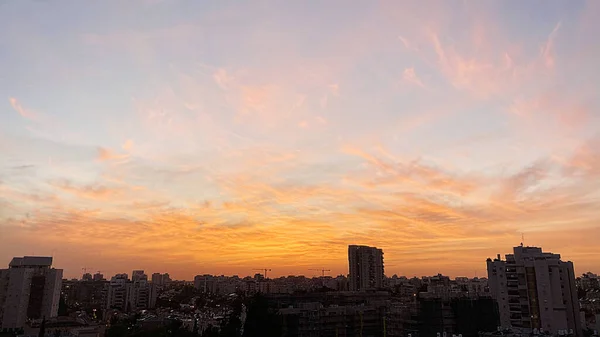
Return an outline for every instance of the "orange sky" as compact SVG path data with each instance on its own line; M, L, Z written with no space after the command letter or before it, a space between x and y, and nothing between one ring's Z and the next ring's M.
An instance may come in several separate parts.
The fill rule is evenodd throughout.
M174 279L191 279L196 273L254 275L254 268L271 268L270 277L291 274L317 275L313 268L332 269L331 275L346 274L348 244L372 245L384 249L386 274L415 275L485 276L485 258L508 253L522 240L575 262L576 273L600 272L600 87L599 2L581 1L536 3L464 1L460 2L384 1L353 4L337 1L307 4L254 2L240 4L138 0L106 2L102 7L86 2L57 5L31 1L3 2L0 21L0 104L0 265L6 265L14 255L54 255L55 267L64 268L68 277L80 276L82 266L110 275L142 268L148 273L169 272Z

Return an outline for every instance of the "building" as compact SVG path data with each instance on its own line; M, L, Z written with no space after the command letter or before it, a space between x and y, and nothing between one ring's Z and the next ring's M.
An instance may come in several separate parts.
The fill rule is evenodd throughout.
M132 273L132 281L134 282L142 280L147 280L148 278L146 274L145 275L144 270L134 270Z
M111 278L110 282L106 286L106 309L118 309L124 311L128 309L127 305L128 301L128 274L117 274Z
M25 256L12 258L8 269L0 270L0 328L19 328L24 326L25 322L29 319L49 318L57 316L61 290L63 270L52 268L52 257Z
M419 336L436 336L438 332L448 336L459 335L466 337L476 337L481 332L493 332L497 330L498 323L497 303L492 299L483 297L477 298L455 297L451 298L429 297L419 297L417 301L418 314L413 318L416 323L416 330Z
M375 247L353 245L348 246L349 272L349 290L353 291L382 288L383 284L384 274L383 251Z
M279 310L279 316L282 321L282 331L284 336L378 336L391 335L386 333L385 319L386 307L385 303L380 303L376 305L346 305L340 306L334 305L326 307L322 303L302 303L298 307L284 308Z
M93 281L104 281L105 279L104 280L104 275L102 273L98 272L93 275Z
M91 273L84 273L81 280L84 281L92 281L93 279L93 277Z
M87 311L95 309L100 312L104 308L106 301L106 287L108 283L107 281L87 281L65 280L62 283L62 296L68 306L76 306Z
M527 332L548 332L552 334L568 334L581 335L581 326L573 263L569 261L562 261L560 255L548 252L544 252L538 247L526 247L522 246L514 247L514 253L505 255L505 260L501 260L499 255L495 260L487 259L489 289L493 297L498 303L500 315L500 322L502 327Z
M166 285L171 282L171 280L168 273L160 274L162 273L153 273L151 278L152 284L158 285L159 286Z
M118 274L112 277L110 282L106 286L106 298L105 309L116 309L127 312L131 311L154 308L156 304L158 290L158 286L148 282L147 277L142 271L134 271L133 275L136 275L134 280L129 280L127 274Z

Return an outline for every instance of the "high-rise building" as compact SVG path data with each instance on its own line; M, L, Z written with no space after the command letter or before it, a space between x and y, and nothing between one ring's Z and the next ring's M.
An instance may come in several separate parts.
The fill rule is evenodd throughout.
M526 247L522 246L514 247L514 253L505 255L505 260L500 260L500 255L494 260L488 258L487 263L489 286L491 294L498 303L500 314L500 322L502 327L531 332L548 332L552 334L568 334L581 335L581 326L573 263L569 261L562 261L560 255L548 252L544 252L538 247Z
M111 278L110 283L106 284L107 289L106 302L106 309L112 309L127 310L128 296L128 274L117 274Z
M93 281L103 281L104 279L104 275L102 273L98 272L93 275Z
M384 275L383 252L382 250L375 247L353 245L348 246L349 272L349 287L350 291L357 291L361 290L381 288L383 284Z
M163 275L159 273L153 273L151 279L152 284L158 285L162 285L163 283Z
M134 282L142 280L146 280L148 279L146 273L145 275L144 270L134 270L132 273L132 281Z
M28 319L48 318L57 316L60 297L63 270L51 268L53 257L26 256L13 258L8 269L0 270L0 328L21 328Z
M171 280L168 273L160 274L162 273L153 273L151 278L152 284L161 286L164 285L165 285L172 281Z
M135 279L130 281L126 274L118 274L112 277L110 282L106 286L106 309L118 309L124 311L131 311L154 308L155 307L158 293L158 286L148 282L147 277L142 271L134 271Z

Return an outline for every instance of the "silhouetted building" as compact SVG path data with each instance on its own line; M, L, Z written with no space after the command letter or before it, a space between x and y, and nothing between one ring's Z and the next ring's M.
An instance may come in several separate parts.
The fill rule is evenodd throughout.
M354 305L332 306L326 307L320 303L304 303L295 308L285 308L280 310L279 314L282 318L282 331L284 336L329 336L333 337L368 336L384 336L386 307L385 303L362 305Z
M581 326L573 263L561 261L560 255L547 252L543 252L541 248L519 246L514 248L514 254L507 254L505 262L498 256L495 260L487 259L488 279L491 294L498 302L502 327L517 329L527 332L543 331L555 334L572 334L581 335Z
M83 309L93 309L102 310L106 301L106 287L108 283L107 281L71 281L65 280L62 285L62 294L67 305L72 306L76 306Z
M147 280L148 278L146 274L145 275L144 270L134 270L132 273L132 281L134 282L142 280Z
M27 319L38 319L44 317L48 318L57 316L60 296L63 270L51 268L53 257L42 257L26 256L13 258L9 265L9 269L0 270L0 328L18 328L23 326Z
M156 285L161 286L168 284L171 280L168 273L163 274L159 273L153 273L151 279L152 283Z
M105 279L104 280L104 275L102 273L98 272L93 275L93 281L104 281Z
M417 323L417 328L418 336L436 336L439 332L442 336L445 332L446 336L461 335L465 337L477 337L479 332L491 332L496 331L499 321L498 311L496 302L492 299L488 297L475 299L465 298L419 298L418 303L418 315L415 319Z
M383 284L384 275L383 252L382 250L375 247L353 245L348 246L349 272L349 290L352 291L381 288Z
M131 311L154 308L156 304L158 286L148 282L143 271L134 271L133 275L136 275L135 280L130 281L127 277L127 274L118 274L112 277L111 281L106 286L106 300L105 309L118 309L122 311Z

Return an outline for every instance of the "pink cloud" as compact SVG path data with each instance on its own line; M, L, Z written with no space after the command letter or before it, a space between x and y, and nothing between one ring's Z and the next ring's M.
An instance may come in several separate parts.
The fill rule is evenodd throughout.
M225 90L230 88L231 83L234 79L228 73L225 69L221 68L219 68L214 72L213 77L213 78L219 87Z
M9 100L11 105L21 116L25 118L34 121L36 121L40 118L35 113L22 107L22 106L15 97L10 97Z
M546 67L550 68L554 67L555 62L554 53L554 40L557 34L557 33L561 26L561 22L558 22L550 34L546 42L542 48L540 52Z
M412 84L414 84L420 87L425 87L421 80L416 74L415 70L411 67L412 68L406 68L403 73L403 76L404 80Z
M129 157L129 155L125 154L119 154L115 153L109 149L108 149L100 147L98 149L98 160L103 161L107 161L125 159Z

